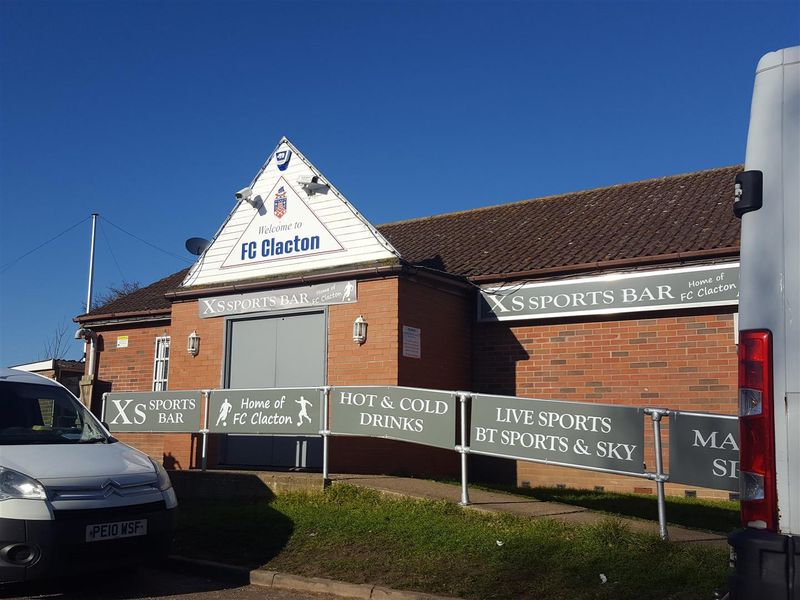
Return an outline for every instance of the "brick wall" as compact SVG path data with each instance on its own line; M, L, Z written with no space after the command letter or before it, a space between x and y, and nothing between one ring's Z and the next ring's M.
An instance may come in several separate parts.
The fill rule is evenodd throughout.
M531 397L672 408L736 414L736 358L732 314L671 314L623 319L612 316L569 323L533 321L474 325L474 304L471 296L411 279L394 277L358 282L358 303L329 306L327 374L329 385L396 385L474 391ZM224 318L199 319L197 301L175 302L172 322L102 329L98 363L100 379L109 382L113 391L148 391L151 387L155 337L166 334L172 336L169 389L219 388L224 360ZM373 472L457 475L458 454L400 442L367 438L335 438L331 440L331 471L336 472ZM501 460L484 464L483 470L508 475L519 484L590 487L601 485L610 490L654 489L644 480L593 474L585 471ZM199 467L199 437L186 434L126 434L119 437L175 468ZM402 357L402 325L421 329L421 359ZM369 324L366 344L352 342L352 324L360 314ZM196 330L201 338L199 356L191 357L186 350L187 335ZM647 468L653 468L652 435L646 428ZM219 439L210 437L209 465L213 467ZM128 335L128 348L116 348L116 337ZM681 494L686 486L670 486L671 492ZM472 462L480 467L481 459L473 455ZM668 428L664 434L666 458Z
M330 305L328 315L328 337L327 376L329 385L398 385L398 278L392 278L358 282L358 300L355 304ZM356 344L352 338L353 322L360 315L368 322L367 341L362 345Z
M160 336L172 334L168 320L157 323L147 323L122 327L109 327L95 328L98 332L97 372L98 379L111 387L103 391L148 391L152 389L155 348L155 339ZM127 347L117 348L117 339L127 335Z
M358 282L358 302L328 307L327 358L327 384L332 385L401 385L453 389L464 388L470 380L469 331L472 304L458 296L418 283L402 283L395 277ZM224 358L224 318L199 319L197 300L173 303L171 325L103 331L108 344L99 361L101 377L110 380L115 391L147 391L151 390L154 338L165 333L171 335L170 367L168 387L172 390L214 388L220 387ZM331 470L335 472L375 472L445 474L454 475L458 464L455 453L394 441L366 438L335 438L331 444ZM120 434L120 439L166 461L168 468L192 468L199 466L198 436L183 434ZM423 329L423 359L400 359L400 316L402 309L405 324ZM360 346L352 341L353 322L360 314L368 323L367 342ZM199 356L193 357L186 352L187 337L195 330L201 338ZM210 435L209 466L215 467L219 440ZM117 335L129 335L129 352L114 349Z
M224 351L225 320L221 317L204 319L199 318L198 300L172 303L172 351L170 357L169 389L177 390L184 389L212 389L220 387L223 367ZM195 330L200 337L200 347L198 355L193 357L187 351L188 337Z
M114 436L122 442L131 446L147 454L156 461L160 461L168 470L181 470L200 467L200 435L178 433L174 434L152 433L115 433Z
M474 387L476 391L540 398L658 407L730 414L736 414L737 384L737 362L732 313L683 316L674 315L618 320L608 319L575 323L482 324L476 327L474 342ZM654 490L654 484L638 479L595 474L585 471L518 462L516 475L517 483L534 486L563 484L572 487L604 486L606 490ZM651 428L647 426L645 440L647 469L655 470ZM665 461L668 453L668 424L663 435ZM670 492L682 495L687 486L668 486ZM728 495L702 491L699 495Z
M399 385L436 389L455 390L468 389L471 384L472 326L475 319L475 307L473 295L462 290L452 291L435 287L421 282L404 279L400 281L399 305L400 311ZM421 329L421 358L402 357L402 325Z
M357 304L330 306L328 345L328 384L333 385L397 385L446 389L462 389L470 379L469 336L470 327L468 303L463 297L428 285L403 279L392 278L379 281L359 282ZM410 474L457 476L458 456L454 452L401 442L371 438L337 437L330 441L330 464L332 472ZM402 325L421 328L422 359L402 358ZM368 322L367 342L360 347L352 341L353 320L360 315Z

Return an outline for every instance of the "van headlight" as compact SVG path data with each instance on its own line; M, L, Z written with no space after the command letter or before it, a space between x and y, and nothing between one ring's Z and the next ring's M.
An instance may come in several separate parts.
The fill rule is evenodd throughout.
M42 500L46 499L46 494L44 486L38 481L23 474L8 468L0 467L0 501L11 499L35 499Z
M167 472L165 468L159 463L151 459L152 464L153 464L156 471L157 477L157 484L160 491L164 491L169 490L172 486L171 481Z

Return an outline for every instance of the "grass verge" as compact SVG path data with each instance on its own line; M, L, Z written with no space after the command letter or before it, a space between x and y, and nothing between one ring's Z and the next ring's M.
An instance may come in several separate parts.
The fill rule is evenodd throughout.
M542 501L551 501L578 506L613 515L636 517L651 520L658 520L657 498L653 495L617 493L580 489L543 487L525 488L499 484L474 486L485 490L498 491L535 498ZM666 514L669 524L726 534L740 527L739 503L735 501L711 499L689 498L667 496L666 501Z
M614 518L589 526L569 525L549 519L532 519L509 515L494 515L465 510L452 503L389 498L374 491L339 484L322 492L284 494L268 502L183 502L174 552L186 556L304 575L324 577L469 598L516 598L557 600L658 598L684 600L709 598L713 588L723 584L727 568L727 553L717 547L663 543L655 536L632 532Z

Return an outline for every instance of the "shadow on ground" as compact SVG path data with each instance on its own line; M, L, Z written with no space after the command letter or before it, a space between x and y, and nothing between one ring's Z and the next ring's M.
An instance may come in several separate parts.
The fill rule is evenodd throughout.
M94 574L90 576L75 577L27 584L11 584L0 588L0 598L7 599L41 599L50 598L76 600L131 600L149 598L174 597L197 593L233 589L249 585L244 574L238 578L216 579L212 579L150 567L140 567Z
M78 576L23 584L0 584L0 598L65 598L77 600L117 600L171 597L238 588L249 584L248 570L267 563L284 548L292 534L294 525L290 519L270 506L275 497L269 487L254 474L229 472L216 477L209 477L204 480L205 489L196 491L191 499L179 499L176 533L171 552L222 563L228 562L231 546L239 546L234 554L240 557L241 572L207 566L187 572L170 560L140 567L124 566L108 572L92 572ZM224 536L209 537L209 531L220 532L219 523L227 523ZM236 498L235 502L225 502L218 499L226 494ZM254 535L260 538L259 543L247 543Z
M257 568L267 563L282 551L294 532L294 524L288 517L270 506L275 497L271 489L256 475L249 473L226 472L218 474L205 473L202 493L196 488L191 497L181 500L177 517L177 527L172 554L210 561L231 564L248 569ZM219 532L223 530L226 535L209 538L209 531Z

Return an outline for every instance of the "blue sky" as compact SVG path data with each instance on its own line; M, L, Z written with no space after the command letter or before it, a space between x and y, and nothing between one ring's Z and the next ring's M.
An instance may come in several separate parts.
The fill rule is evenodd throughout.
M399 2L74 2L0 1L0 366L38 360L58 327L66 325L69 340L86 296L90 228L88 220L25 258L19 257L95 212L100 213L95 284L99 293L123 280L150 283L190 264L182 243L190 236L211 237L234 205L233 193L247 184L284 134L375 224L738 163L743 160L754 66L762 53L800 43L800 2ZM70 340L68 357L79 358L83 346ZM120 231L114 225L166 251L157 250Z

